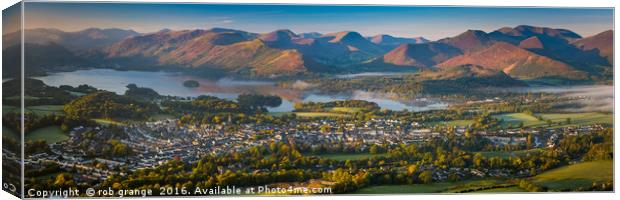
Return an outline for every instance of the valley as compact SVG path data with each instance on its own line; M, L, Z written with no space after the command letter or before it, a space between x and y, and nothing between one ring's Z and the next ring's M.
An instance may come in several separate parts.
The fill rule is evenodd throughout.
M389 22L365 18L375 23L348 30L322 19L314 19L301 10L286 23L267 24L259 19L209 17L199 26L182 26L167 20L130 29L108 28L63 29L52 27L27 27L23 32L3 32L3 94L2 98L3 178L15 179L20 161L24 163L24 187L37 190L64 188L154 192L153 196L195 196L229 187L244 190L272 188L258 193L240 193L234 195L482 193L496 193L613 191L614 85L613 28L584 30L508 23L505 28L484 26L486 30L473 30L462 26L444 27L429 39L413 34L428 33L427 27L405 23L399 28L387 29ZM294 5L253 5L266 10ZM194 14L199 16L220 12L215 9ZM379 19L393 14L369 12ZM175 24L174 29L161 28L161 23ZM311 190L277 191L281 187ZM290 22L316 20L313 25ZM242 13L252 5L229 13ZM343 18L356 18L361 12ZM119 197L114 194L95 197ZM280 21L280 17L263 21Z

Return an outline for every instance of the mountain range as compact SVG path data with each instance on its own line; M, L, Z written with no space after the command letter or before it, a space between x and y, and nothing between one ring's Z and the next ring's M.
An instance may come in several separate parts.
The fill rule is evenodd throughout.
M420 37L404 38L382 34L374 36L363 36L354 30L322 34L314 32L298 34L285 29L264 33L255 33L239 30L220 28L189 30L173 30L165 29L157 32L141 34L131 30L93 28L75 32L65 32L55 29L29 29L25 31L26 41L25 51L34 48L38 49L26 55L26 72L36 74L42 72L87 67L107 67L119 69L141 69L154 70L164 68L187 70L214 71L219 73L268 78L281 77L295 77L312 74L326 74L363 71L434 69L444 69L459 66L471 66L502 72L511 77L521 79L556 77L568 79L587 79L594 76L602 76L605 70L613 67L613 31L607 31L585 38L569 30L521 25L516 27L504 27L488 33L480 30L467 30L455 36L432 41ZM20 34L16 32L3 35L3 54L12 55L9 51L13 51ZM3 69L16 63L3 63Z

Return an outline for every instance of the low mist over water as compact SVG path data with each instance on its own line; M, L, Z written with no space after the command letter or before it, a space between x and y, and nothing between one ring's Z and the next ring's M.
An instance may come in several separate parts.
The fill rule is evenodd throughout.
M519 88L517 91L524 92L537 92L554 93L559 94L563 97L571 98L575 98L575 100L568 101L558 105L557 107L562 111L569 112L589 112L593 111L600 112L613 112L614 104L614 87L609 85L589 85L587 86L567 86L545 87Z

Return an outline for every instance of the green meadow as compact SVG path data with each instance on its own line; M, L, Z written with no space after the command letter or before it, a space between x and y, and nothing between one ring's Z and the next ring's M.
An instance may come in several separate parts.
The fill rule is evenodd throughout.
M29 106L25 107L25 112L32 112L37 115L48 115L52 114L59 115L64 115L63 106L61 105L43 105L39 106ZM2 111L3 115L4 115L11 112L19 112L19 107L4 105L2 107Z
M36 114L37 115L49 115L53 114L58 115L64 115L63 106L61 105L44 105L40 106L29 106L25 108L25 111L28 112L32 112Z
M450 121L434 122L433 122L430 124L435 125L440 125L457 126L468 126L472 124L473 124L473 120L454 120Z
M354 113L363 111L363 109L362 108L352 107L334 107L332 108L331 108L330 112L339 113Z
M326 153L324 154L310 154L306 156L316 156L331 159L340 161L353 160L359 160L366 159L374 157L379 157L387 155L382 153L378 154L362 153Z
M479 190L484 191L492 189L483 189L486 188L501 187L507 184L503 180L491 179L480 179L478 180L470 180L451 182L443 182L424 184L398 185L385 185L371 186L359 189L355 194L397 194L420 193L459 193L468 191L473 190ZM507 186L510 187L515 187L513 186ZM496 189L501 189L499 188L493 188Z
M505 187L495 188L483 190L472 192L473 193L511 193L522 192L526 192L528 191L524 190L517 186L512 186L508 187Z
M11 138L15 140L20 140L20 138L19 133L16 132L10 129L3 126L2 129L2 137L5 138Z
M99 124L104 125L123 125L123 123L112 119L94 118L96 119L91 119L93 120Z
M325 112L295 112L293 113L300 117L306 117L310 118L315 117L342 117L349 116L346 114L339 113Z
M26 134L26 140L30 140L35 141L40 140L44 140L49 144L54 143L65 140L70 138L65 134L63 133L59 126L48 126L50 127L46 127L38 129L37 129Z
M495 115L494 117L504 120L501 125L505 127L511 126L516 127L523 123L524 126L533 127L547 127L548 125L547 120L551 120L553 128L562 127L572 125L579 125L602 124L613 124L613 115L609 113L587 112L589 113L544 113L536 114L543 118L543 120L540 120L533 116L523 113L512 113ZM570 124L566 123L568 118L572 119Z
M600 161L586 162L570 165L547 171L531 178L531 181L535 184L549 188L551 190L572 190L581 187L590 187L595 182L604 182L613 180L613 161L608 160L606 161Z
M14 112L18 112L19 110L19 108L14 106L6 105L2 105L2 114L5 115L8 113Z

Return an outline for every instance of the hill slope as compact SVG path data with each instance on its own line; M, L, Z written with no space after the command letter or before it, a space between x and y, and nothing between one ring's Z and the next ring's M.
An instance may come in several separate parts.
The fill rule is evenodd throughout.
M167 31L130 38L105 49L104 53L108 60L125 65L132 65L136 59L140 63L149 63L159 66L171 66L187 68L215 69L223 71L255 76L268 76L295 75L310 71L305 65L303 55L295 50L288 50L269 47L262 39L254 39L252 35L240 31L219 29L217 30L205 30ZM261 37L269 42L277 42L281 34L272 36L268 35Z
M87 60L77 56L70 51L63 47L54 43L44 44L38 44L26 43L24 46L24 66L25 70L24 72L27 76L32 75L41 75L51 71L69 71L79 69L77 68L92 64ZM2 68L4 77L14 77L20 74L21 49L21 45L14 45L3 50L2 55L3 55Z
M608 60L609 64L613 64L614 59L613 50L613 30L609 30L603 32L596 35L581 39L574 41L572 44L581 49L585 51L597 50L600 56L604 57Z
M427 43L423 44L403 44L399 46L391 51L385 54L382 59L385 63L389 63L394 65L403 66L428 67L431 67L448 59L455 56L462 54L460 50L454 47L441 43Z
M72 32L66 32L56 29L50 29L39 28L35 29L29 29L25 30L25 40L27 43L44 44L54 43L74 52L103 47L120 41L126 38L138 35L140 34L132 30L114 29L107 29L91 28L80 31ZM3 46L7 47L18 44L21 32L15 32L3 35Z
M558 76L568 78L584 78L585 73L576 70L572 67L562 62L551 59L547 57L538 55L534 53L504 42L498 42L486 49L461 55L448 60L438 65L440 67L450 67L470 64L477 65L487 68L500 70L513 77L528 78L534 78Z

